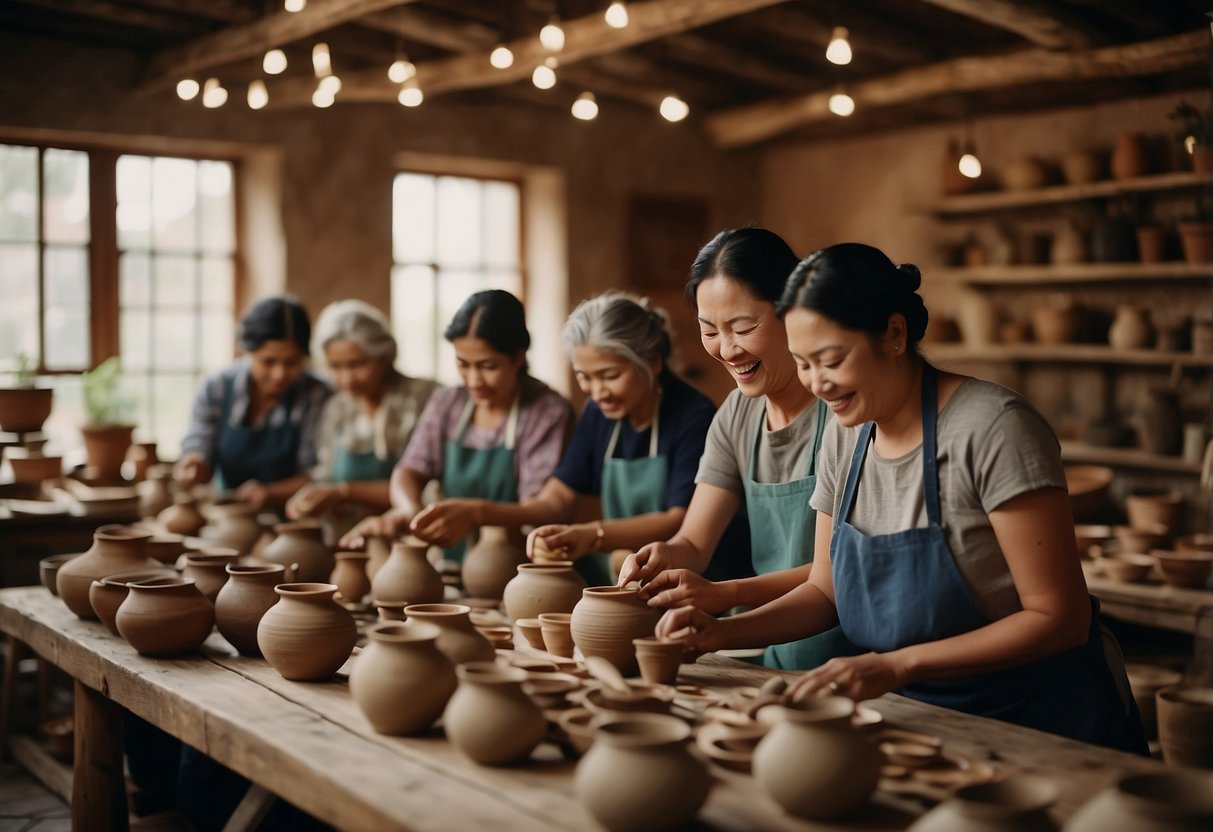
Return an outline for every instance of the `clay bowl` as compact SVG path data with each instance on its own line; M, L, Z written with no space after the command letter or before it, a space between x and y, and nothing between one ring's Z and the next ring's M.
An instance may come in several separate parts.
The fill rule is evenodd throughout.
M720 722L709 722L700 728L696 737L696 744L700 751L714 763L728 769L748 773L751 768L751 763L754 751L769 729L767 725L759 723L744 727L733 726Z
M158 533L145 543L147 555L164 564L171 565L176 563L180 555L186 552L186 540L184 536L167 533Z
M476 626L475 629L485 637L495 649L512 649L513 645L513 628L507 625L500 626Z
M1075 531L1076 544L1080 555L1084 558L1090 557L1092 553L1090 551L1091 547L1097 545L1102 547L1116 536L1112 526L1103 525L1075 524Z
M1067 487L1076 520L1098 519L1107 504L1107 491L1114 476L1113 470L1107 466L1085 465L1072 465L1065 468Z
M1213 568L1213 552L1182 552L1162 550L1155 550L1150 553L1157 563L1165 581L1174 586L1194 588L1205 588L1208 584L1210 573Z
M28 452L20 453L16 450L9 450L8 459L16 482L36 485L46 480L61 477L63 472L63 462L61 456L45 456Z
M1116 526L1114 529L1121 552L1149 552L1162 546L1167 539L1167 528L1159 523L1146 527Z
M521 634L528 645L537 650L544 651L546 650L543 639L540 620L537 618L526 618L515 621L518 630Z
M1100 559L1099 567L1106 576L1113 580L1123 582L1138 582L1143 580L1153 568L1155 563L1155 558L1146 554L1126 552L1119 552Z
M1201 533L1178 538L1176 542L1176 547L1177 551L1186 553L1201 552L1208 552L1213 553L1213 534Z
M58 596L57 583L57 574L60 567L65 563L82 553L52 555L39 561L39 571L41 583L54 595Z
M1124 500L1130 527L1147 529L1156 526L1163 526L1170 534L1177 526L1183 502L1182 494L1172 492L1163 494L1129 494Z
M569 708L572 704L567 696L583 687L583 680L569 674L554 672L528 672L526 681L522 685L523 690L541 709L548 710Z
M653 685L633 680L626 680L631 691L627 694L602 686L588 686L573 695L581 705L597 714L620 711L657 713L661 714L668 713L674 696L674 688Z
M591 724L597 713L584 707L575 707L561 712L557 719L558 726L568 737L570 746L578 753L583 754L593 745L594 734Z

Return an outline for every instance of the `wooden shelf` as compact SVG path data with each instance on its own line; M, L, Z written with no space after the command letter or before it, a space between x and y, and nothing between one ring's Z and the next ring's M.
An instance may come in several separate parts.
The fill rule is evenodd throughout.
M1192 188L1213 185L1213 177L1200 176L1192 172L1178 172L1119 180L1110 180L1081 184L1055 186L1025 191L1002 191L947 197L935 206L934 213L941 217L956 217L993 211L1060 204L1088 199L1104 198L1136 193Z
M1063 440L1061 444L1061 454L1064 461L1097 464L1118 467L1136 468L1185 474L1196 476L1200 471L1200 465L1187 462L1176 456L1163 456L1154 454L1135 448L1115 448L1091 446L1077 441Z
M927 273L926 280L943 280L974 285L1037 285L1131 281L1187 280L1208 282L1213 286L1213 265L1170 262L1147 264L1130 262L1057 265L1028 265L988 266L972 268L940 269Z
M952 361L977 361L990 362L1023 361L1065 363L1089 363L1168 367L1177 364L1183 367L1202 368L1213 368L1213 356L1198 355L1188 352L1167 352L1155 350L1117 350L1105 345L1093 344L994 344L978 347L957 344L923 343L924 354L933 362Z

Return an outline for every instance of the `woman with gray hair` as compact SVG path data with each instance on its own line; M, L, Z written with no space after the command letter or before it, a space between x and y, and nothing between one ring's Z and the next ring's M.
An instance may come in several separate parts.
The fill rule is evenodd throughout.
M393 466L402 454L423 407L439 385L431 380L406 377L394 367L398 347L384 315L368 303L350 299L329 304L317 317L311 351L338 391L325 405L316 436L318 462L311 472L312 482L299 489L286 505L288 515L293 518L327 512L340 534L370 510L378 512L390 507L389 479Z

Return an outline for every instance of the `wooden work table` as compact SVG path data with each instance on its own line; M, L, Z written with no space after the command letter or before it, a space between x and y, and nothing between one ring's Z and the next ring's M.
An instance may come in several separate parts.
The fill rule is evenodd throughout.
M76 679L76 765L72 805L74 829L126 828L126 811L122 780L120 708L126 708L232 768L259 785L337 827L350 830L493 828L497 830L596 829L573 793L574 762L563 759L555 746L541 745L527 766L487 769L469 761L443 739L440 728L421 738L395 738L375 734L354 704L343 681L297 683L284 680L262 660L235 656L222 638L214 634L201 653L170 661L142 657L96 622L79 620L41 586L0 590L0 628ZM943 740L945 750L989 762L1002 772L1029 771L1054 779L1062 793L1054 812L1060 821L1123 772L1162 769L1160 763L887 695L868 704L883 714L887 725L934 734ZM808 823L785 815L747 775L713 769L718 779L699 820L721 830L903 829L926 807L879 791L861 814L836 824ZM773 672L711 655L684 667L679 682L722 687L759 684Z
M1118 581L1102 576L1094 562L1084 560L1083 565L1089 591L1099 599L1102 613L1133 623L1195 635L1203 614L1209 637L1213 635L1213 590L1178 587L1151 578L1143 582L1130 582Z

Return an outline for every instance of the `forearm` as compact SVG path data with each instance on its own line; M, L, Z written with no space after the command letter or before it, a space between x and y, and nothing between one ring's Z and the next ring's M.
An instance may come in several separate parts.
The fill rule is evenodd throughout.
M307 474L299 474L289 478L270 483L264 485L267 503L277 506L283 506L287 500L301 488L308 484L310 480Z
M753 577L727 581L722 583L734 594L733 606L760 607L773 601L790 592L807 581L811 570L811 564L806 564L792 569L777 571Z
M378 480L376 481L355 481L338 483L335 485L338 495L342 500L359 503L376 511L385 511L392 506L389 480Z
M392 472L389 482L389 499L394 514L410 520L421 509L421 496L425 482L420 474L409 469L397 466Z
M719 620L720 643L716 649L732 649L762 647L794 641L823 632L838 624L837 612L833 604L818 588L808 581L803 581L788 592L753 610Z
M678 508L665 511L645 514L633 517L599 521L587 525L596 528L600 525L605 534L596 547L602 551L610 551L618 549L626 549L634 551L654 540L664 539L675 533L680 526L685 513L683 509Z

